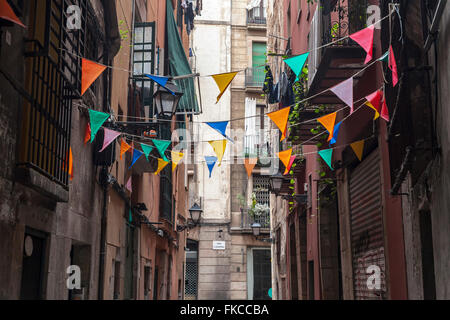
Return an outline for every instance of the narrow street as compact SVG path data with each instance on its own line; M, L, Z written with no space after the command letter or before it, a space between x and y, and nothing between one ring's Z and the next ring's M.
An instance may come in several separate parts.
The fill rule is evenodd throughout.
M0 151L0 165L0 300L182 300L175 311L180 316L254 315L268 318L273 315L269 304L281 300L450 300L450 151L449 73L450 5L441 0L0 0ZM195 301L260 301L253 304L202 305Z

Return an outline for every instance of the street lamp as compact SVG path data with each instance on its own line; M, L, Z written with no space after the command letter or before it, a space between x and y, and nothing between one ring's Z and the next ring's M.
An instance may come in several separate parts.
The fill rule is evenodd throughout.
M282 186L283 183L285 179L281 172L278 172L278 173L270 177L270 185L271 189L274 193L278 195L281 190Z
M261 227L262 227L260 223L256 223L256 222L251 225L251 226L253 233L254 236L257 237L259 236L261 231Z
M200 206L196 203L189 209L191 219L196 226L200 221L201 215L203 211Z
M157 112L161 117L171 118L176 112L178 104L183 94L173 82L169 81L165 87L158 86L158 90L154 93L153 97L155 101Z

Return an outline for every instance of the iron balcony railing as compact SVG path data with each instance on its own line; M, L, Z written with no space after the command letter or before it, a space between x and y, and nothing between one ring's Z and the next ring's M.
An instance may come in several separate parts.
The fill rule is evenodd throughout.
M253 24L262 25L266 25L267 21L266 17L253 17L249 15L247 15L247 24Z
M245 72L245 81L246 87L257 87L262 89L263 85L264 85L265 75L264 68L262 67L258 67L260 68L247 68Z
M337 0L335 5L328 10L324 10L322 18L323 32L322 41L324 46L325 45L347 36L366 27L367 21L367 6L368 8L367 0ZM357 46L358 44L349 38L335 43L332 45L339 46Z
M270 227L270 212L266 214L256 215L252 215L249 211L249 209L245 209L241 208L241 228L244 229L251 229L252 224L255 223L259 223L263 229L269 229Z

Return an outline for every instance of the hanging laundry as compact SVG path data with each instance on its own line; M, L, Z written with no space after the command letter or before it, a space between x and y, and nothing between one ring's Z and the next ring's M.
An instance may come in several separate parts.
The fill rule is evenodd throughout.
M270 96L273 90L273 75L269 66L265 66L266 74L264 82L263 91L265 94Z
M185 10L185 21L187 33L189 36L194 27L194 17L195 17L193 8L193 4L192 2L188 2L187 7Z

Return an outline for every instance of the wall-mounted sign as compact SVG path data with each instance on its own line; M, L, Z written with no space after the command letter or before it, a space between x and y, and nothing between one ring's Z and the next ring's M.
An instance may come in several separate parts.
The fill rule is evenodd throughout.
M225 243L226 245L225 241L213 241L213 250L225 250Z

